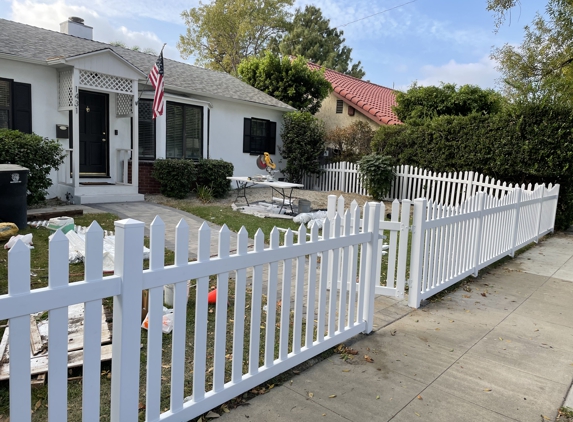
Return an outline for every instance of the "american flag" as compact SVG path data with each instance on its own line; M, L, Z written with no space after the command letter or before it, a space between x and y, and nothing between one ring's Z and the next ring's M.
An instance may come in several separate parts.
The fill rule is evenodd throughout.
M154 66L150 72L149 78L155 90L153 105L153 120L157 117L162 115L164 110L164 69L163 54L163 50L162 50Z

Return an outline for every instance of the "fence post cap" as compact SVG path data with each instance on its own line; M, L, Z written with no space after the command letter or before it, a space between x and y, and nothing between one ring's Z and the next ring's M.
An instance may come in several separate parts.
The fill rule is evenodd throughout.
M115 227L122 228L129 228L144 227L145 223L135 219L127 218L129 219L119 220L114 222Z

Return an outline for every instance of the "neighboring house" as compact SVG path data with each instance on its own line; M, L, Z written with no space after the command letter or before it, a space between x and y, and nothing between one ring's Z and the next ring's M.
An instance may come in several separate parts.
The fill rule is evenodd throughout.
M396 105L395 94L394 90L346 75L330 69L325 69L325 77L332 85L333 91L322 103L320 110L315 116L325 122L326 130L330 131L338 127L345 127L356 121L366 121L374 130L383 125L401 124L401 122L393 112L392 107ZM321 69L318 65L309 62L310 69Z
M157 56L92 41L93 29L78 18L72 18L61 24L60 33L6 20L0 19L0 127L12 128L60 141L67 154L63 165L51 174L53 185L49 190L49 197L72 198L75 203L130 201L143 199L142 193L154 193L159 186L150 176L153 161L158 158L221 159L234 163L234 175L246 176L261 172L256 167L255 156L266 151L274 155L272 160L279 162L280 131L284 113L294 109L227 74L165 59L165 113L155 120L151 119L153 88L144 82Z

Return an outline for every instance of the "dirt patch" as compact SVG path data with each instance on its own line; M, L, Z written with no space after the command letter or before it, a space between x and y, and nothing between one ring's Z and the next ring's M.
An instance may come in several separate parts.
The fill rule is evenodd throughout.
M293 192L293 199L304 199L311 202L311 209L315 210L322 209L326 209L329 195L344 196L346 207L355 199L361 207L365 202L372 201L372 197L338 191L323 192L295 189ZM170 205L170 201L191 206L203 205L203 203L193 194L182 200L178 200L167 198L162 195L157 195L145 194L145 200L150 202ZM246 190L247 198L249 202L265 201L270 202L273 196L271 188L252 188ZM231 206L237 197L235 191L231 191L225 198L212 200L211 204ZM239 198L237 204L244 204L244 198Z

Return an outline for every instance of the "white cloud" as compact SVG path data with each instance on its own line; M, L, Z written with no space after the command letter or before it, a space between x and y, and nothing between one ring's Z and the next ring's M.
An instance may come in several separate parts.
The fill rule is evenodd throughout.
M442 82L460 85L468 84L477 85L483 88L493 88L497 79L500 75L495 68L496 64L487 55L477 62L469 63L458 63L454 60L451 60L447 63L439 66L429 65L423 66L420 70L421 77L417 81L419 85L427 86L432 85L438 85Z
M101 5L102 10L98 10L98 2L94 3L94 8L76 4L69 4L64 0L57 0L51 3L31 0L12 0L12 20L30 25L52 30L59 31L59 24L71 16L79 16L85 20L85 24L94 28L94 40L106 42L120 41L131 47L136 45L142 48L150 48L159 52L163 44L160 38L154 33L150 31L133 31L121 25L115 26L112 21L121 20L110 16L108 12L117 13L112 9L107 10ZM174 46L167 46L166 51L166 57L180 59L179 53Z

